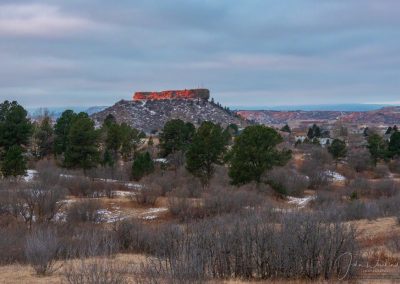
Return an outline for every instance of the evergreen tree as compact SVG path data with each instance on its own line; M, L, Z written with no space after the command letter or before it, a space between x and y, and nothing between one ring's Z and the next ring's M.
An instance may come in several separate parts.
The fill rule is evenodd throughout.
M121 140L121 144L120 153L125 161L129 160L132 156L134 156L139 146L142 142L142 139L146 137L145 133L142 132L136 129L131 127L125 123L123 123L119 126L120 130Z
M161 156L165 157L178 151L185 152L189 145L195 132L195 128L194 125L190 123L186 123L179 119L174 119L167 122L164 127L160 135L160 142Z
M79 113L75 119L74 118L70 126L70 130L67 137L67 147L65 155L64 165L69 168L81 168L85 170L95 167L99 162L98 139L98 131L95 130L94 126L94 122L90 119L86 113Z
M0 148L5 152L10 148L14 146L27 146L32 132L32 126L27 116L27 111L15 101L11 102L5 100L0 106Z
M0 106L0 151L1 171L4 176L17 175L24 174L26 167L26 162L23 156L24 149L28 144L32 130L32 126L27 116L27 111L15 101L11 102L5 100Z
M209 181L214 173L214 164L221 164L223 160L223 156L226 150L227 140L226 135L221 127L211 122L204 122L198 129L193 137L193 139L186 154L186 167L189 172L200 178L204 186L208 185Z
M383 138L380 135L376 134L368 134L368 148L370 152L373 162L376 165L379 159L383 159L386 157L387 151L387 145Z
M291 133L291 130L288 124L287 124L281 128L281 131L284 132Z
M389 126L385 133L387 135L392 133L393 129L391 126Z
M154 170L154 163L149 153L145 152L146 153L138 153L136 156L132 165L132 178L137 181L139 180L146 175L151 174Z
M54 145L54 132L53 127L51 123L51 119L49 116L45 116L40 123L40 124L35 127L33 138L36 144L37 149L36 154L36 155L39 159L47 156L53 153Z
M9 148L6 152L1 162L1 171L4 177L24 175L26 171L26 163L25 159L23 155L23 149L18 145L14 145Z
M338 160L345 157L347 153L347 149L346 144L345 142L339 139L334 139L332 143L328 148L328 150L336 160Z
M262 125L248 126L244 130L236 139L232 149L228 155L229 161L229 175L233 184L239 185L253 181L260 182L262 174L266 171L277 165L285 165L291 156L291 152L286 150L279 151L276 146L284 141L277 131L271 128Z
M315 138L320 138L322 137L322 133L320 127L315 124L313 124L313 126L309 128L307 135L307 137L311 140Z
M56 155L60 155L65 153L67 149L68 139L68 137L73 120L77 117L77 114L73 112L75 111L69 110L65 110L62 114L57 120L55 125L54 128L54 136L55 134L54 143L54 151Z
M389 152L389 154L391 157L400 156L400 132L394 132L391 136L388 148Z

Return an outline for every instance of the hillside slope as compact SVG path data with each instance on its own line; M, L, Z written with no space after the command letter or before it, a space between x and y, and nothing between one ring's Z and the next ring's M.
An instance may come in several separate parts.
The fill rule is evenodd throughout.
M240 110L236 113L246 119L262 124L281 124L288 123L292 121L329 121L340 120L347 123L366 124L370 123L387 125L400 124L400 107L386 107L378 110L368 111L345 112L339 111L284 111L262 110Z
M171 99L173 100L154 100L132 101L121 100L114 105L92 115L91 117L99 124L111 113L119 123L124 122L133 127L148 133L162 129L165 123L172 119L181 119L187 122L190 122L198 126L202 121L211 121L225 127L232 122L243 127L246 123L245 120L213 103L207 100Z

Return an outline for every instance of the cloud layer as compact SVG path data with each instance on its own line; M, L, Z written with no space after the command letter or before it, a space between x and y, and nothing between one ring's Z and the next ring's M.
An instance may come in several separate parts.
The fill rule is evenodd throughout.
M16 99L26 106L93 105L111 104L120 99L129 99L133 91L202 87L210 88L215 99L227 105L243 106L297 104L392 102L398 101L400 65L400 16L400 2L396 0L358 0L336 1L301 0L275 1L253 0L240 1L220 0L111 1L77 0L19 1L3 0L0 5L0 99Z

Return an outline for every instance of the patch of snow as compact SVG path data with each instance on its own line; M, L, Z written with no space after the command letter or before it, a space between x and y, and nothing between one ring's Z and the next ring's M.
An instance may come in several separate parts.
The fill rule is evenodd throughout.
M138 193L135 192L123 191L112 191L112 195L114 196L121 197L129 197L134 196Z
M347 179L344 176L334 171L332 171L328 170L327 172L326 170L326 174L334 181L344 181Z
M153 160L155 161L153 162L161 163L165 164L169 162L168 161L166 158L158 158Z
M75 176L67 174L60 174L60 177L67 178L74 178Z
M288 203L291 204L297 205L300 208L304 208L308 203L314 199L315 199L315 196L309 196L302 198L300 198L288 196L287 199L288 199Z
M99 216L99 222L106 223L112 223L123 220L124 219L121 215L121 213L118 209L114 212L110 211L106 209L101 209L96 212Z
M38 172L36 170L28 169L26 174L23 178L25 182L30 182L37 176Z
M153 220L159 217L159 214L164 212L168 211L168 208L151 208L149 209L141 214L140 214L142 219L147 220Z

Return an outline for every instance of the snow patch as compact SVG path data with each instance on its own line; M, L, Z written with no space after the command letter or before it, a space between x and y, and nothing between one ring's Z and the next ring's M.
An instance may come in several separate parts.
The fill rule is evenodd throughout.
M28 169L26 174L23 178L25 182L29 182L33 181L36 176L37 176L38 172L36 170Z
M328 170L327 172L326 170L326 174L334 181L345 181L346 179L345 177L337 172Z
M315 199L315 196L309 196L301 198L294 197L288 196L287 199L289 204L293 204L299 207L299 208L303 208L311 201Z

